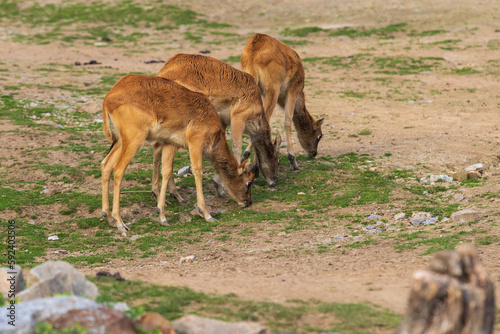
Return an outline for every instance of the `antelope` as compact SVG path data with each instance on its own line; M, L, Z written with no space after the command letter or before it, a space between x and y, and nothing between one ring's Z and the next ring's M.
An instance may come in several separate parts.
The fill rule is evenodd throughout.
M168 60L156 76L172 80L193 91L199 92L207 95L213 104L222 122L224 129L230 124L233 153L240 161L247 159L248 153L241 160L243 132L248 134L256 153L256 161L264 178L269 186L275 186L277 182L277 174L279 162L279 149L282 138L278 135L272 143L270 126L265 115L260 92L253 77L219 60L208 56L184 54L177 54ZM158 169L159 154L160 150L155 150L154 159L154 171ZM153 193L158 189L153 180ZM215 180L217 189L217 173ZM158 171L153 173L158 176Z
M299 168L295 158L291 136L291 125L293 120L300 144L309 157L316 157L318 144L322 136L321 126L324 119L315 120L309 113L305 104L304 86L305 72L299 56L294 50L275 38L262 34L255 34L247 42L242 52L241 59L242 70L253 76L257 82L264 102L265 112L268 122L277 103L283 108L285 115L285 120L284 124L286 133L288 158L292 169L296 170Z
M167 184L171 193L177 194L172 174L174 156L179 148L188 149L196 186L197 206L200 214L209 222L214 221L206 207L202 189L202 155L209 160L219 174L222 182L229 194L242 208L251 204L251 187L256 171L247 160L239 164L232 154L226 141L223 126L212 104L205 95L191 91L184 87L164 78L145 75L127 75L119 80L105 97L103 104L103 127L105 136L112 142L110 151L101 163L102 175L102 212L110 225L116 227L125 234L129 228L124 224L119 212L120 188L125 170L133 157L146 140L162 144L162 183L158 201L159 218L162 225L168 225L165 215L165 201ZM110 215L109 200L109 182L112 171L114 175L114 193L112 213ZM115 131L111 130L110 123L114 126Z

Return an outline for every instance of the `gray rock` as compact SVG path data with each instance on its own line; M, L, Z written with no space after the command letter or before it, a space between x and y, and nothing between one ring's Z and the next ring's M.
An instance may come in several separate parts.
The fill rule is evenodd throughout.
M475 171L482 173L484 172L484 167L482 163L477 163L479 164L476 164L469 166L466 168L465 169L466 172Z
M267 333L267 328L257 323L245 322L233 323L229 323L218 320L204 318L193 315L188 315L176 320L172 324L173 328L177 331L188 334L196 334L200 333L207 334L265 334Z
M18 298L23 301L53 296L56 293L70 293L75 295L86 296L92 298L96 298L98 294L98 289L94 284L86 280L84 275L68 263L61 261L48 261L32 269L27 276L27 284L28 288L17 295Z
M177 176L187 176L190 172L191 174L190 166L186 166L182 167L177 173Z
M466 209L454 213L451 215L451 219L455 222L462 223L471 222L475 222L479 220L480 218L478 212L475 211L470 209Z
M34 333L35 326L37 322L41 322L52 315L62 315L73 309L95 309L100 305L90 299L74 296L62 296L32 300L14 304L14 308L10 305L0 307L0 333L5 334L28 333ZM15 318L15 327L7 323ZM8 317L12 314L12 318ZM14 309L14 314L11 313Z
M434 183L440 180L444 181L445 182L452 182L453 180L453 178L445 174L440 174L442 175L431 175L429 179L430 183Z
M419 184L423 185L427 185L430 184L430 179L426 177L424 177L420 179Z
M415 226L418 226L425 221L430 218L431 218L431 214L427 212L415 212L412 215L411 219L410 217L410 223Z
M433 217L424 221L423 224L426 225L433 224L437 222L438 221L438 217L436 216L437 217Z
M370 220L379 220L383 218L382 216L374 214L370 214L367 218Z
M465 200L463 199L465 198L463 194L458 193L454 195L453 198L454 200L458 202L459 201Z
M401 220L406 218L406 214L402 212L403 213L399 213L394 216L394 219L397 220Z
M138 239L142 237L139 235L134 235L132 236L131 236L130 240L133 241L137 240Z

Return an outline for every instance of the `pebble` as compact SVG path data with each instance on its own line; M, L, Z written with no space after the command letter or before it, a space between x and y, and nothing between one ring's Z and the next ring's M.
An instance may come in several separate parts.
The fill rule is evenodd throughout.
M382 219L382 216L374 214L370 214L368 217L368 220L378 220Z
M177 173L177 176L186 176L191 172L190 170L190 166L186 166L182 167Z
M56 235L52 235L54 236L50 236L49 235L48 240L52 241L59 240L58 236Z
M303 192L298 192L297 195L305 195L305 193Z
M424 225L428 225L436 223L438 221L438 217L436 217L438 216L431 218L423 222Z
M394 219L397 220L401 220L406 218L406 214L403 212L401 213L399 213L394 216Z
M138 239L142 237L139 235L134 235L129 238L133 241L137 240Z
M458 193L454 195L453 198L454 200L458 202L459 201L465 200L463 199L465 198L463 194Z
M440 180L442 180L446 182L452 182L453 180L453 178L445 174L442 174L438 175L431 175L429 179L430 183L434 183Z
M191 256L182 257L180 258L179 263L181 264L185 262L188 263L193 262L195 259L196 258L195 255L189 255Z

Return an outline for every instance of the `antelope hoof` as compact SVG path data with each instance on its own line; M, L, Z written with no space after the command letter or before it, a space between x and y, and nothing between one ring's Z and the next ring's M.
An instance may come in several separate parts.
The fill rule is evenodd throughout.
M102 216L103 218L107 218L108 217L108 213L106 211L102 211Z
M117 226L115 226L119 229L118 230L122 232L122 236L124 233L126 236L126 232L130 230L130 228L126 226L126 225L122 223L123 224L118 225L117 223Z
M299 168L299 167L296 161L295 156L289 153L288 155L288 159L290 163L292 171L293 170L298 170Z
M188 201L185 199L184 199L179 195L174 194L170 194L171 197L177 199L175 200L179 203L177 204L183 205L187 204Z
M170 222L169 224L167 220L168 219L163 218L160 218L160 225L163 226L171 226Z
M244 161L250 156L251 152L245 150L242 156L240 163L242 163Z
M152 190L151 195L153 199L157 199L157 196L155 191L153 191Z
M216 221L213 217L209 216L206 218L205 217L205 221L208 222L216 222Z

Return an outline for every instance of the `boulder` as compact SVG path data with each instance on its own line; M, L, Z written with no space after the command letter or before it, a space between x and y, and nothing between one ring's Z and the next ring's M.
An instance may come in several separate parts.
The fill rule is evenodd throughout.
M458 248L454 251L444 251L436 253L428 269L418 271L414 274L412 288L410 294L407 311L403 320L393 334L405 334L409 333L416 334L434 333L451 334L468 334L476 333L489 334L493 333L495 318L494 286L483 268L473 247L466 245Z
M188 315L174 321L172 324L175 330L187 334L196 334L200 333L207 334L264 334L268 333L266 327L256 323L249 322L229 323L218 320L205 318L193 315Z
M87 329L89 333L98 334L102 334L106 333L113 334L137 334L133 321L126 316L123 312L109 308L100 304L97 308L77 309L68 310L65 314L52 315L44 319L44 321L52 325L54 329L62 329L79 324Z
M135 320L135 325L142 330L147 332L147 333L151 332L155 330L160 330L162 334L176 334L175 331L167 320L162 316L158 313L150 312L142 315Z
M94 114L100 111L101 107L96 103L94 102L88 102L79 106L76 111L79 113L85 113Z
M451 173L451 175L453 178L453 180L460 182L465 181L463 180L467 179L467 172L463 170L453 173Z
M69 293L75 295L86 296L92 298L96 298L98 294L98 288L91 282L87 281L84 275L68 263L61 261L48 261L34 268L30 271L27 277L27 284L28 288L16 296L22 301L30 300L38 298L50 297L57 293Z
M454 221L459 223L474 222L478 221L480 218L478 212L475 211L470 209L466 209L453 213L450 218Z
M74 296L61 296L32 300L14 304L14 306L8 305L0 307L0 333L5 334L28 333L34 333L36 323L41 322L53 315L62 315L70 310L77 309L92 309L96 308L100 305L90 299ZM13 315L12 319L15 319L15 327L8 323L10 315Z

